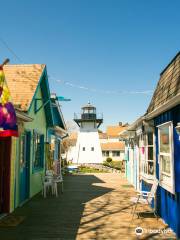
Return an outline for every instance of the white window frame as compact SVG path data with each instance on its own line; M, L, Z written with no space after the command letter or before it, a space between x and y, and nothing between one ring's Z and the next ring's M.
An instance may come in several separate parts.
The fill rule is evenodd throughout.
M144 180L148 180L150 181L154 179L155 177L156 171L155 150L155 135L153 131L152 130L153 138L153 144L151 145L148 144L148 132L143 135L142 134L140 140L142 143L141 147L144 147L144 151L145 151L144 155L144 159L143 160L141 156L141 174L142 178L146 179ZM154 172L153 174L149 174L144 172L144 166L147 164L148 167L148 162L153 162ZM149 147L153 147L153 159L149 160L148 157L148 149Z
M158 147L159 151L158 155L159 171L159 178L160 186L161 186L165 189L173 194L175 193L175 189L174 172L174 156L173 131L173 125L172 121L168 121L170 122L167 122L157 126L158 128ZM160 131L163 127L167 127L165 126L169 127L169 135L170 151L169 153L161 152L160 151ZM168 174L162 171L162 167L161 156L166 156L170 157L170 174ZM168 182L163 181L162 176L163 174L170 177Z

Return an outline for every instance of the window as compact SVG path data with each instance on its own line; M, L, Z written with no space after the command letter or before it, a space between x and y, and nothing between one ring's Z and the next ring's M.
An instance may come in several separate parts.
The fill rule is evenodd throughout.
M82 150L85 151L85 147L84 146Z
M115 157L121 156L120 155L120 151L112 151L112 155Z
M44 135L42 134L40 134L34 131L33 148L34 155L32 156L34 156L33 161L33 165L34 169L38 169L43 168L44 162Z
M143 141L141 137L141 146L140 151L141 157L141 163L142 168L141 171L143 176L147 178L154 178L155 172L155 165L154 148L154 133L152 132L148 132L143 136L144 138L144 147L143 145Z
M172 193L174 193L174 179L173 168L174 164L173 151L173 126L171 122L169 122L158 126L159 140L159 167L160 183L164 188Z
M102 151L102 155L105 157L109 157L109 151Z
M94 151L94 147L91 147L91 151Z

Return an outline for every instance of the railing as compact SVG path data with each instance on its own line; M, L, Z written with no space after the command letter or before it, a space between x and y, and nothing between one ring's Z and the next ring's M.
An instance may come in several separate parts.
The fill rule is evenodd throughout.
M81 120L79 119L84 120L90 120L103 119L103 114L97 113L96 114L92 113L74 113L74 120Z

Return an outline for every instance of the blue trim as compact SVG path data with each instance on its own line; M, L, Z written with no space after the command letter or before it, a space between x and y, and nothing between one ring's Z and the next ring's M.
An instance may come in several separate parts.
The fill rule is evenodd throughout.
M42 95L43 103L49 101L49 103L44 106L45 113L46 117L46 121L48 126L52 126L53 124L53 115L52 108L50 100L50 91L49 86L47 73L46 66L45 66L43 70L37 86L31 102L28 110L28 114L33 106L34 102L36 102L35 98L36 100L37 91L41 88ZM45 83L44 86L43 85L43 83ZM42 89L43 88L43 91Z
M31 138L31 132L29 131L24 131L20 138L20 145L21 143L20 149L20 153L24 155L19 155L23 157L23 164L24 165L20 166L20 203L21 203L28 199L29 198L30 186L30 156ZM23 149L21 148L22 146L23 148Z
M44 142L45 144L44 138L44 134L41 133L35 130L33 132L33 155L32 162L33 160L32 165L32 173L34 173L39 172L44 170L44 164L45 166L44 161L45 161L44 154ZM40 151L41 155L40 156L40 160L39 165L35 167L34 165L35 153L35 142L34 144L35 139L35 135L39 135L37 136L40 137Z
M29 113L33 103L36 95L41 82L45 73L46 69L46 67L44 67L44 68L41 75L37 86L35 91L31 102L29 108L27 112Z
M174 157L175 189L175 194L172 194L160 186L158 189L157 194L157 209L158 213L164 220L176 233L179 238L180 236L180 145L179 136L177 133L175 128L178 122L180 122L180 105L179 105L174 108L166 112L165 112L154 119L155 126L156 144L156 175L159 180L159 172L158 155L159 151L158 140L158 130L157 126L166 122L171 121L173 122L174 150Z

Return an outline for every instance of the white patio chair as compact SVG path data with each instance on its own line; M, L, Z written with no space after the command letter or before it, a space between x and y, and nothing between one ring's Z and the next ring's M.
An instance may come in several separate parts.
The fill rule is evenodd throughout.
M131 213L133 214L132 219L133 219L135 213L137 208L138 204L145 205L149 205L151 207L152 200L155 199L155 195L157 190L158 184L159 183L157 179L155 179L152 185L151 190L150 192L146 191L140 191L138 192L136 197L133 197L129 200L135 204L136 205L133 205ZM155 216L157 219L157 216L155 212L155 208L153 212ZM139 214L138 212L138 216L139 218Z
M54 171L52 170L46 170L46 176L53 176L54 175Z
M62 175L57 175L59 176L54 176L54 179L53 179L55 186L55 193L57 197L58 195L57 184L60 183L61 183L61 191L63 194L63 180Z
M42 180L43 187L42 188L42 194L44 197L45 198L46 198L47 192L50 191L51 191L52 196L53 195L55 191L55 188L53 180L53 176L44 176Z

